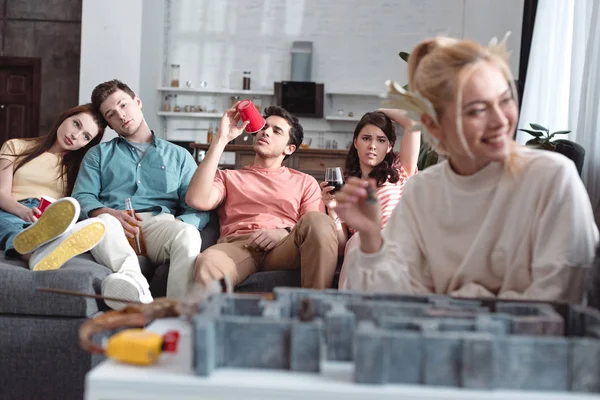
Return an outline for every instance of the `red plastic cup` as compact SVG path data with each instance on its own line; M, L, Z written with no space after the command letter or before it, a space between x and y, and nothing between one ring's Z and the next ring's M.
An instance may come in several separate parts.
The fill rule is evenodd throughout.
M38 206L38 209L43 213L47 207L55 201L53 198L46 196L41 196L40 202Z
M247 100L243 100L238 104L237 109L243 121L247 121L249 122L245 129L246 132L252 134L256 133L262 129L265 125L265 120L252 102L253 101Z

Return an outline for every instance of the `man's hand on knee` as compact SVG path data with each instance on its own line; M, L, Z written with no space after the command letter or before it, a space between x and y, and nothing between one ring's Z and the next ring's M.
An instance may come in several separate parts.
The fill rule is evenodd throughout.
M249 237L244 246L249 249L259 251L270 251L285 238L288 234L287 230L283 229L264 229L255 232Z

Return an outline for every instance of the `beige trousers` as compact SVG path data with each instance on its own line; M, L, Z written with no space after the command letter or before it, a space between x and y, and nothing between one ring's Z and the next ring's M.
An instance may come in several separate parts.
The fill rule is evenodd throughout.
M338 242L334 223L326 214L318 212L309 212L302 217L291 232L274 248L268 252L251 250L244 247L245 242L251 234L232 236L221 238L217 244L210 247L198 256L195 267L195 280L206 284L205 279L219 279L225 276L229 278L234 286L241 282L254 272L261 271L301 269L301 286L305 288L330 288L332 284L338 257Z
M169 273L167 284L167 297L181 297L186 293L193 278L193 269L196 258L200 252L201 244L200 233L196 227L178 220L172 214L164 213L154 216L150 213L138 213L142 218L141 226L146 245L148 259L154 264L159 265L170 261ZM106 226L106 232L102 241L90 252L97 262L106 266L114 272L141 274L140 266L135 252L128 242L121 224L116 218L109 214L102 214L97 217L102 219Z

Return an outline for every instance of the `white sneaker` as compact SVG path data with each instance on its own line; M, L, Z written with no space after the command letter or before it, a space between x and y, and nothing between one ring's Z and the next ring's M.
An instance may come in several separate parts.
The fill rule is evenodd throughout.
M52 270L58 269L66 262L77 255L81 254L90 250L98 244L104 236L106 229L104 222L98 218L90 218L75 225L65 233L34 251L29 260L30 269L35 271Z
M79 203L74 199L70 197L60 199L49 205L37 221L30 226L19 233L14 240L14 249L21 254L27 254L32 252L43 245L62 235L74 226L79 216L80 212Z
M153 299L150 293L148 284L145 278L141 275L128 275L124 273L113 273L105 278L102 283L101 292L104 297L114 298L145 303L151 303ZM126 307L127 303L111 300L105 300L105 303L114 310L120 310Z

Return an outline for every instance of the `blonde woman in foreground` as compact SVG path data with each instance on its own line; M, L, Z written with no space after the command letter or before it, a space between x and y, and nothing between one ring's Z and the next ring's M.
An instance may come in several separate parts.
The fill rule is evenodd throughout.
M523 147L513 141L518 115L513 79L509 70L504 44L485 47L473 42L442 37L420 43L411 54L408 65L410 92L405 92L397 86L392 87L400 106L417 111L434 147L448 159L422 172L407 182L404 195L382 233L377 200L367 198L375 183L356 178L349 179L337 196L337 212L348 225L359 232L361 246L348 254L347 285L349 289L409 293L433 293L464 297L489 297L558 300L580 303L588 266L593 261L598 235L588 195L572 161L559 154Z

